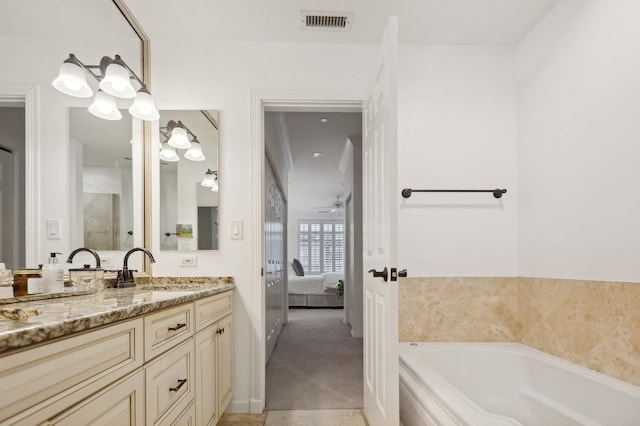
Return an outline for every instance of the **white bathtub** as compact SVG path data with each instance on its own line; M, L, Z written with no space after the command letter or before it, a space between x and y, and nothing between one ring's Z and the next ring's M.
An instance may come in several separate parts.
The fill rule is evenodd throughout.
M545 426L601 425L606 426L640 426L640 388L520 344L512 343L400 343L400 421L404 426L431 425L447 426L452 425L487 426L518 425Z

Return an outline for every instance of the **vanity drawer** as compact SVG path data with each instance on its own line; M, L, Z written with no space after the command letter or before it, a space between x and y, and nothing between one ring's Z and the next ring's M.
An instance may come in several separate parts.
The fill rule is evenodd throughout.
M146 424L171 424L194 399L195 371L193 340L190 339L158 358L148 365L145 370L146 398Z
M233 304L232 296L234 292L229 291L195 301L196 331L199 331L214 323L225 316L231 313Z
M144 322L145 330L145 341L144 345L145 351L144 356L146 362L170 348L183 341L193 335L193 303L188 303L145 316Z
M12 423L28 416L32 419L39 416L46 416L59 412L62 408L79 401L118 379L142 365L143 319L135 319L30 349L3 356L0 365L0 382L4 384L0 389L0 423L12 417Z

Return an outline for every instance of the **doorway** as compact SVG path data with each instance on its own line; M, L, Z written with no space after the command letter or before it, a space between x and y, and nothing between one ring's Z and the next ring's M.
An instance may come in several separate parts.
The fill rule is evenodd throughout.
M359 102L348 111L342 106L337 112L326 106L316 109L307 107L266 108L264 115L265 152L268 159L265 168L265 214L263 246L265 250L265 300L266 340L265 405L267 409L317 409L362 408L362 345L361 318L354 331L349 314L354 312L352 305L362 305L361 282L357 287L360 291L354 291L355 268L354 243L361 235L349 235L362 224L354 217L353 202L361 201L359 177L354 183L355 164L361 164L361 159L355 162L353 143L359 144L362 125L361 106ZM274 236L273 203L274 179L286 198L287 235L282 254L273 254L281 236ZM304 276L296 276L291 265L294 259L304 271ZM281 301L282 312L274 313L275 301ZM347 226L346 198L350 203L349 222ZM273 294L281 278L281 294ZM337 296L337 285L341 283L341 295ZM279 258L285 259L279 268Z
M0 259L7 269L15 270L26 266L25 233L25 111L24 104L0 103L0 242Z

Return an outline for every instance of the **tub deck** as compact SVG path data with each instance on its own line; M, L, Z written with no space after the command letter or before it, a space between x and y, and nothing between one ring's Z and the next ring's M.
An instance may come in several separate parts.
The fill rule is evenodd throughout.
M497 426L501 425L588 426L604 425L629 426L640 426L640 388L523 345L514 343L400 343L400 368L401 420L406 426L421 425L450 425Z

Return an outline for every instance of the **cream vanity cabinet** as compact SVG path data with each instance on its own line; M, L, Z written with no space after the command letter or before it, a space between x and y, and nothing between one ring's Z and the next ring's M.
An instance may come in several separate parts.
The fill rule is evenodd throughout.
M155 312L146 315L7 355L0 359L0 425L11 424L79 425L84 424L127 425L214 425L230 400L232 388L232 292L229 291Z
M230 401L232 392L232 360L233 356L232 341L232 292L221 294L216 298L203 299L196 301L196 325L195 348L196 370L199 378L196 382L196 425L215 425L218 421L220 416Z

